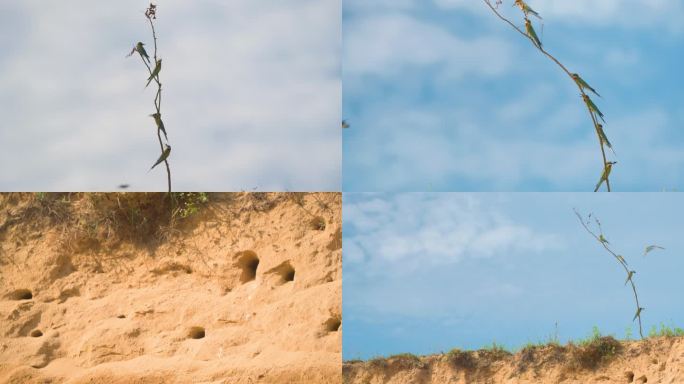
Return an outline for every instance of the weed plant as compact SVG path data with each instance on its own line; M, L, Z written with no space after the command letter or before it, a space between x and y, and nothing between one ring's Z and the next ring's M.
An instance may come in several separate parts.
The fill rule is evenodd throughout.
M610 175L612 171L615 161L609 161L606 152L606 147L614 152L612 146L605 133L604 127L605 121L605 116L599 109L588 93L600 97L597 91L593 88L578 74L570 71L567 66L545 49L542 40L535 30L533 20L529 17L531 16L539 22L543 21L541 15L535 11L523 0L514 0L513 5L517 6L521 11L523 17L524 27L520 27L510 20L505 17L499 12L499 7L504 4L504 0L482 0L498 18L510 25L513 29L530 41L530 42L536 49L553 62L563 71L578 89L583 103L586 107L596 133L600 148L602 160L602 169L599 181L595 187L594 192L598 191L605 182L607 192L611 191Z

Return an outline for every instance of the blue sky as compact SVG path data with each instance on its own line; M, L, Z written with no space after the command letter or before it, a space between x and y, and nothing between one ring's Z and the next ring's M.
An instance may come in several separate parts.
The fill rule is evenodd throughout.
M343 115L353 126L343 133L343 191L591 191L603 170L596 135L573 82L550 61L533 48L530 43L492 13L481 0L347 0L343 2ZM604 98L595 100L607 118L606 131L618 155L612 179L616 191L648 191L681 190L684 186L684 72L680 71L684 56L684 3L664 0L578 0L572 1L528 0L529 4L544 17L544 27L536 26L546 48L597 89ZM511 6L513 0L504 0L501 11L522 26L520 10Z
M162 112L172 146L171 165L175 189L212 191L261 190L339 191L341 181L341 158L340 111L341 95L340 60L341 23L340 0L196 0L159 0L157 26L164 88ZM0 8L0 190L97 191L114 190L119 183L128 183L134 191L166 190L165 172L161 168L145 173L160 154L151 113L154 89L144 90L146 71L138 58L125 58L137 40L145 42L149 52L152 42L144 11L150 2L141 0L47 2L39 0L2 0Z
M681 235L684 213L684 199L678 194L646 193L619 193L598 195L589 193L397 193L377 194L345 193L343 206L344 244L343 267L344 359L365 358L407 352L426 354L458 348L476 349L496 342L515 349L529 342L545 341L557 331L561 341L586 337L596 325L605 333L624 337L628 326L638 336L636 325L631 320L635 309L630 289L624 285L625 271L583 230L572 208L600 217L606 238L637 272L635 279L644 311L645 328L660 324L684 326L684 307L679 305L684 287L684 239ZM656 243L667 249L643 256L644 247Z

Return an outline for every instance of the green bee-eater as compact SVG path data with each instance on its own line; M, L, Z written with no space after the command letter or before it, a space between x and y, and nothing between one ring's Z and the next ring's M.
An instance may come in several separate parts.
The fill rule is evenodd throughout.
M347 122L346 120L342 120L342 128L345 129L350 127L350 126Z
M165 144L165 148L161 155L148 172L150 171L159 164L166 160L169 156L171 151L171 147L167 144Z
M595 188L594 192L598 192L598 191L601 186L609 177L612 170L612 165L617 163L615 162L608 162L605 167L602 174L600 179Z
M628 265L628 264L625 258L621 255L618 255L616 256L617 258L622 264L627 265Z
M639 307L636 312L635 317L634 315L633 321L634 321L639 317L640 317L641 312L646 308Z
M614 154L615 152L603 129L603 125L599 124L597 124L597 129L601 142L607 146Z
M628 274L627 278L625 282L625 286L630 280L631 282L633 275L637 272L635 271L629 271Z
M527 14L531 14L541 20L541 16L522 0L515 0L514 5L514 6L518 6L524 13L527 18Z
M156 62L156 64L148 80L146 87L149 86L150 82L156 77L158 76L161 70L162 59L158 59Z
M601 118L601 120L605 123L604 115L603 114L598 108L588 95L584 94L583 93L582 97L584 101L590 110Z
M593 88L576 73L572 73L572 77L575 81L582 89L586 89L590 91L599 97L602 97Z
M666 248L664 248L660 246L654 245L650 245L645 248L644 255L645 256L652 251L656 249L664 250Z
M152 117L153 117L159 130L160 130L163 132L164 136L167 140L168 141L167 133L166 133L164 124L159 113L155 113L150 115Z
M609 244L609 241L602 235L604 234L599 234L599 241L602 243Z
M138 42L127 56L128 57L132 56L135 52L139 53L141 57L149 63L150 59L145 49L144 48L144 43L140 42Z
M542 48L542 44L538 37L538 36L535 31L530 20L528 19L527 18L525 23L527 34L532 40L535 45L540 49Z

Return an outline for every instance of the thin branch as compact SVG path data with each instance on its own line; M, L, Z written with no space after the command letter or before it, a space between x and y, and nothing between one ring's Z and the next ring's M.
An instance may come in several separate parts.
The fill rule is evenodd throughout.
M492 11L497 17L511 26L515 30L530 41L532 45L548 58L558 65L573 82L578 88L582 96L588 96L584 91L584 89L576 82L568 68L560 62L557 58L552 55L541 46L538 46L532 38L525 32L508 19L499 13L496 6L492 5L491 0L482 0ZM593 122L599 143L602 156L604 172L608 170L609 164L605 152L604 143L599 130L599 124L594 113L588 105L584 103ZM607 176L605 181L608 192L611 192L609 176ZM525 14L525 18L527 21L527 17Z
M148 20L152 33L154 44L153 56L156 64L158 60L158 50L156 30L154 24L153 19L156 19L156 6L150 3L150 7L145 14L145 15ZM156 112L161 117L161 98L162 84L160 78L161 73L158 73L154 79L157 85L157 90L154 101ZM165 159L164 162L167 174L168 194L171 195L172 188L171 187L171 174L168 159ZM157 135L161 153L163 153L164 147L161 135L161 129L158 125L157 130ZM152 75L152 71L149 65L145 63L151 76Z
M599 242L604 249L615 258L625 271L628 277L628 282L630 283L633 293L636 306L636 316L639 326L639 332L642 339L644 338L642 324L641 314L640 312L641 308L635 284L633 280L632 272L630 270L625 259L610 248L608 243L604 236L600 222L596 218L596 223L600 233L598 235L589 228L588 221L586 222L577 210L574 211L584 229L598 242Z

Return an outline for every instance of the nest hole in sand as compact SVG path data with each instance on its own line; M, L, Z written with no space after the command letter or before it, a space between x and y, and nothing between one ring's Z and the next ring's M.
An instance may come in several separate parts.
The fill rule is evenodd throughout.
M310 225L313 230L322 231L326 230L326 222L324 218L320 216L316 216L311 220Z
M289 261L285 261L268 272L275 274L278 278L277 285L282 285L286 283L294 281L295 275L295 270Z
M341 325L341 319L339 316L335 316L330 318L323 323L324 330L329 333L338 331Z
M240 253L238 257L237 264L242 271L240 279L241 283L246 283L255 279L259 263L259 259L255 252L248 250Z
M14 291L7 295L8 298L12 300L29 300L33 298L33 295L31 291L27 289L18 289Z
M35 330L33 330L30 334L30 336L35 338L43 336L43 332L37 329Z
M188 330L188 338L195 339L201 339L205 337L205 330L203 327L196 326L192 327Z

